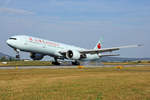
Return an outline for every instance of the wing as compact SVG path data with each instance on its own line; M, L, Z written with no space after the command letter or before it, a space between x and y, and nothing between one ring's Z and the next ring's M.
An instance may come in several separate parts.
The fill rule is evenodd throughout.
M122 48L128 48L139 47L143 45L127 45L129 46L124 46L111 48L98 49L94 50L96 49L92 50L88 50L78 51L82 54L96 54L106 52L110 52L120 50Z

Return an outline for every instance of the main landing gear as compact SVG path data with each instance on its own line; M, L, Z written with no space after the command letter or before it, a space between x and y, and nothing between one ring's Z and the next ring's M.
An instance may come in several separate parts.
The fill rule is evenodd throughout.
M51 63L54 65L60 65L62 63L58 62L58 59L56 58L54 58L55 61ZM80 62L76 60L74 61L72 61L72 65L80 65Z
M51 63L54 65L60 65L60 64L57 59L58 58L54 58L55 61Z
M80 65L80 62L79 61L76 61L72 62L72 65Z

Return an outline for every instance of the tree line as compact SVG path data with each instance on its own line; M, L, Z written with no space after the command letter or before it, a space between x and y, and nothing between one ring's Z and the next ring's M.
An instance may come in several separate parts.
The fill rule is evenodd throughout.
M8 57L4 56L0 58L1 63L2 62L7 61L18 61L18 59L12 57Z

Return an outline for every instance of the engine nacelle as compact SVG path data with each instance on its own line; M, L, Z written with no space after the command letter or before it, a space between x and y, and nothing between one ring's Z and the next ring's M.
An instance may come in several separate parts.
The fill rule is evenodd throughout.
M78 60L81 58L81 55L78 51L74 50L68 50L66 54L66 57L67 59Z
M30 57L34 60L39 60L43 59L44 55L36 53L31 53Z

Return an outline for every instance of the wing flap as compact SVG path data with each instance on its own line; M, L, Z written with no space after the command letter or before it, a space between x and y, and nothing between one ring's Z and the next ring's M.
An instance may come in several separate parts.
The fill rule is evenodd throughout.
M120 54L111 54L109 55L99 55L99 57L103 57L110 56L120 56Z
M121 50L118 48L105 48L107 49L94 50L92 50L80 51L80 53L85 54L96 54L104 52L110 52L118 50Z

